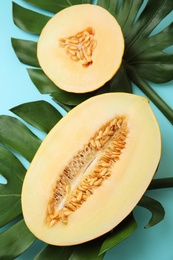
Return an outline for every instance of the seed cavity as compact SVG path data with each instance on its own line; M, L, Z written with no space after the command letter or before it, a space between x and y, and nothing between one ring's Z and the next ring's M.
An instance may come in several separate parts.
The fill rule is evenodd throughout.
M88 143L84 145L82 150L81 150L71 159L57 179L48 203L46 214L46 221L50 227L60 221L67 225L69 216L75 212L93 194L97 188L101 187L105 181L109 179L112 174L112 168L117 161L119 160L122 153L126 146L126 140L128 136L128 128L126 116L118 116L105 124L89 139Z
M95 37L94 38L95 33L94 29L91 27L89 27L78 33L77 34L69 37L59 39L59 45L64 48L65 51L68 55L73 61L78 62L82 64L82 66L86 67L90 66L93 62L92 58L93 52L93 51L96 47L97 43Z

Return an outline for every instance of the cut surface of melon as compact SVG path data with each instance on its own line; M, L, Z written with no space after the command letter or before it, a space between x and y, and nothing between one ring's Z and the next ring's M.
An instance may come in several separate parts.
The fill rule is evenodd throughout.
M161 140L159 126L147 99L133 94L119 93L110 93L96 96L89 99L76 107L60 120L57 124L49 133L42 143L35 156L28 170L24 180L22 191L22 208L25 221L32 233L41 240L54 245L70 245L82 243L93 239L102 235L109 231L121 222L133 209L144 193L152 179L158 165L161 153Z
M120 27L115 18L105 9L99 6L91 4L82 4L68 7L59 12L50 19L43 29L38 41L37 55L41 67L45 73L57 86L65 91L79 93L89 92L99 88L112 78L119 68L121 64L124 51L124 38Z

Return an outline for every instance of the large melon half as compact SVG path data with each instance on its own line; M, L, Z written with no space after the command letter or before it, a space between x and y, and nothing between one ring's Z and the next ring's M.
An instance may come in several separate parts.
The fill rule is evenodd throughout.
M144 193L153 177L159 162L161 151L161 140L159 126L147 99L133 94L117 93L110 93L93 97L84 102L72 110L58 122L43 141L30 166L24 180L22 192L22 206L24 218L28 227L35 236L44 241L50 244L57 245L71 245L85 242L100 236L109 231L121 222L133 209Z

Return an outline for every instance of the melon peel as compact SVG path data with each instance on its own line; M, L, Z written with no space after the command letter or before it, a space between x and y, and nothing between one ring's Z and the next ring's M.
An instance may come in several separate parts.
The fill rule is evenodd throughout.
M42 143L29 167L23 183L22 194L22 205L23 215L27 226L34 235L41 240L49 244L56 245L71 245L83 243L98 237L108 232L121 222L134 208L146 190L156 171L161 155L161 141L160 130L156 119L147 99L143 97L132 94L122 93L108 93L93 97L82 103L73 109L65 116L61 119L49 133Z
M122 57L124 53L124 39L121 28L115 18L105 9L99 6L91 4L80 4L68 7L59 12L50 19L43 29L38 40L37 55L39 63L45 73L54 83L58 87L68 92L81 93L94 91L102 86L113 77L118 70L122 62Z

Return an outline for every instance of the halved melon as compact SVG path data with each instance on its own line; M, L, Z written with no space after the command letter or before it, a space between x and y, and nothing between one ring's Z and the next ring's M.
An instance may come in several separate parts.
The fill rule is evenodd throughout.
M124 38L120 26L112 15L105 9L96 5L90 4L82 4L68 7L59 12L49 20L43 29L39 38L38 43L37 54L40 65L47 76L60 88L66 91L80 93L89 92L99 88L112 78L119 68L122 61L122 57L124 52Z
M22 206L24 218L28 227L35 236L44 241L50 244L57 245L70 245L82 243L96 238L109 231L117 225L131 212L142 196L147 188L156 170L160 158L161 150L161 140L159 126L147 99L133 94L117 93L109 93L93 97L84 102L72 110L62 119L57 124L50 132L44 140L36 154L29 168L23 183L22 196Z

